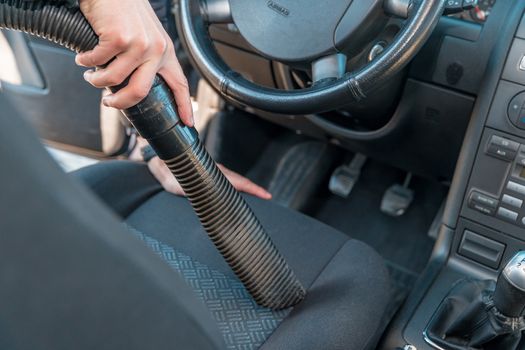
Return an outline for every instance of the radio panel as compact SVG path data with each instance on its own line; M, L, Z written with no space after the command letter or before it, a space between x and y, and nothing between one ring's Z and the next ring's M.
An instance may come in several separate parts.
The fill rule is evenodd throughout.
M525 240L525 140L490 129L487 128L480 146L465 198L462 215L468 218L499 230L503 229L505 233L518 237ZM509 223L513 228L509 229Z
M525 226L525 208L522 206L525 199L525 146L515 141L502 137L496 135L492 135L485 147L485 153L490 156L495 157L504 161L511 163L511 169L508 176L504 180L503 190L496 196L490 194L484 193L482 189L472 188L468 198L468 203L469 207L477 211L486 215L494 215L506 221L516 224Z

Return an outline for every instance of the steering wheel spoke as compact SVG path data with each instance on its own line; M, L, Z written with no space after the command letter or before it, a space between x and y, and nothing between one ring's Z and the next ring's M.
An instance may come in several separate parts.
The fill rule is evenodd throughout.
M407 19L410 13L410 11L413 5L414 0L384 0L383 6L385 13L391 16L400 18Z
M339 53L334 54L320 58L312 62L312 80L314 84L322 80L329 79L337 79L343 76L346 70L346 65L347 59L346 55Z
M229 0L200 0L201 8L201 14L203 19L209 24L226 24L233 23L233 21L231 13Z

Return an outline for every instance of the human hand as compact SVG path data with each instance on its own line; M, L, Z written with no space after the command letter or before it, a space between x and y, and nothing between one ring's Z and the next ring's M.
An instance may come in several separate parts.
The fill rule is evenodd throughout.
M158 157L153 157L148 163L148 167L150 171L161 184L165 190L177 195L184 195L184 191L164 162ZM228 169L219 163L218 166L225 176L238 191L244 192L267 200L271 199L272 195L263 188L257 185L248 179L233 171Z
M129 75L130 79L128 85L119 91L104 97L102 101L105 106L121 109L128 108L140 102L150 91L154 78L157 73L162 76L174 94L180 118L188 126L193 126L193 116L187 80L177 59L172 41L164 29L147 0L79 0L80 9L99 37L99 43L93 50L78 54L76 58L76 63L81 66L90 67L102 66L110 62L106 67L85 72L84 77L89 83L98 88L116 86L121 84Z

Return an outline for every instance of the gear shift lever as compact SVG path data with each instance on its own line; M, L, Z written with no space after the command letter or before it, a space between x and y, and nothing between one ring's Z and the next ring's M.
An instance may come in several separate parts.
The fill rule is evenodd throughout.
M507 317L518 317L523 316L525 309L525 251L520 251L510 260L499 276L493 298L494 304L497 310Z
M441 304L427 327L425 334L427 342L440 348L459 350L472 348L486 350L493 349L516 350L521 342L522 332L525 328L525 265L525 250L516 254L507 264L500 274L497 282L486 280L465 279L456 284Z

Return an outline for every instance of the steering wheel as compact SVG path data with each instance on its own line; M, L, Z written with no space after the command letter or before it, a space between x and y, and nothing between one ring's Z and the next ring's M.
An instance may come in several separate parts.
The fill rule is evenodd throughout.
M204 78L227 99L258 109L281 114L315 114L339 108L349 103L361 100L395 75L410 61L426 41L443 13L444 0L422 0L418 3L413 0L202 0L178 0L178 7L175 12L180 37L189 55ZM293 65L311 65L314 84L310 87L293 90L281 90L260 86L249 81L230 69L218 55L208 34L208 26L214 23L234 23L245 40L264 57ZM385 22L388 16L406 17L405 24L392 43L365 66L354 72L345 73L346 55L352 55L362 43L370 39Z

